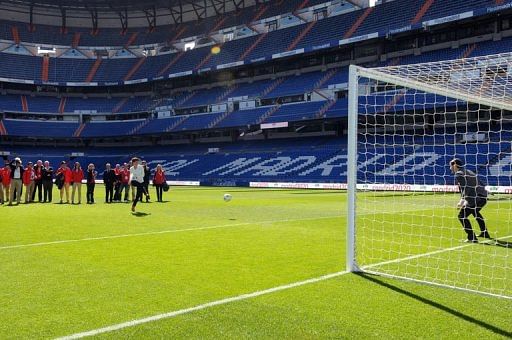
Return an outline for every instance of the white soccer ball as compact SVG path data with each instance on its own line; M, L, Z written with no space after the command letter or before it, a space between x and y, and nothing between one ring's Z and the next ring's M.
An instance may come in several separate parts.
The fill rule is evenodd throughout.
M227 193L225 194L224 194L223 198L225 202L228 202L232 200L232 195Z

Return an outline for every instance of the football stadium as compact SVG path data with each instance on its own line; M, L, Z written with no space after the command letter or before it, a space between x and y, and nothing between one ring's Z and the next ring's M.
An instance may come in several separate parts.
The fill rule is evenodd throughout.
M1 0L0 11L0 339L374 339L512 339L512 0Z

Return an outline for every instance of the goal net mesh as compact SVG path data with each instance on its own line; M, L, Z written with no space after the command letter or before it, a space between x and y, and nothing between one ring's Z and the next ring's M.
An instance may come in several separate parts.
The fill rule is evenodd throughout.
M357 136L349 135L357 143L357 156L349 165L357 168L357 191L355 203L354 245L354 264L362 271L425 282L504 297L512 298L512 190L512 53L481 57L410 65L366 69L352 66L350 91L357 91L357 102L349 114L357 114ZM460 209L456 207L462 197L448 163L458 157L464 164L464 169L474 172L489 193L487 203L479 212L484 216L487 229L492 238L478 237L479 243L463 243L467 236L458 217ZM473 215L468 218L476 235L481 233L480 227Z

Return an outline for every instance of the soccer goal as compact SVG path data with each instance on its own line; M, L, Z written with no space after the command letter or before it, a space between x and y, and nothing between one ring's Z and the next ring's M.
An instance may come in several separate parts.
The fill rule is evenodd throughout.
M512 299L512 86L512 53L472 58L389 67L369 68L351 66L349 80L348 160L348 228L347 269L454 288ZM469 208L467 199L462 199L449 163L455 158L459 159L465 174L474 174L489 194L480 211L489 235L485 235L475 217L466 215L459 219L461 209ZM462 225L466 216L471 223L476 239L468 240L467 225L465 230Z

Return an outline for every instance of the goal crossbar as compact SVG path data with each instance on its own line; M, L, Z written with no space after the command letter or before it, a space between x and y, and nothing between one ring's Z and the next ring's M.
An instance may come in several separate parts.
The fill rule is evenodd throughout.
M378 69L370 69L357 66L351 64L350 73L355 72L357 77L365 77L383 82L396 83L408 88L414 89L425 92L439 95L472 103L476 103L485 105L491 108L507 110L508 111L512 111L512 98L507 97L499 98L495 98L491 96L485 96L489 93L485 91L479 91L478 94L462 91L456 87L450 86L449 82L433 85L413 79L408 79L397 76L393 74L383 72ZM510 65L512 68L512 54L510 57ZM400 68L395 69L400 70Z

